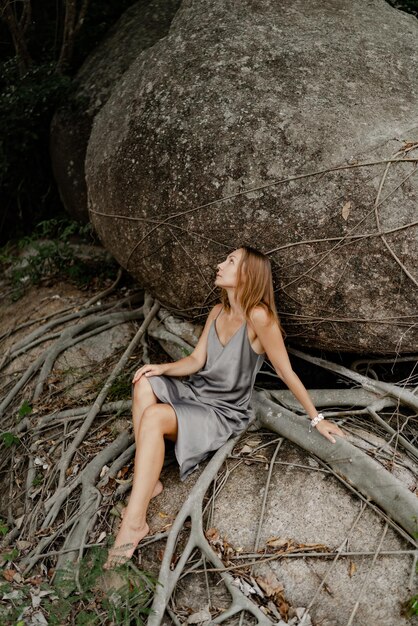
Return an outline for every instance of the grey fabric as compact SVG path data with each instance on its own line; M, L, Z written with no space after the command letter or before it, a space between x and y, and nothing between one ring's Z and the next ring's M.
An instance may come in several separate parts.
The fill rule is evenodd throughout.
M253 414L250 404L251 396L256 376L264 360L264 354L257 354L251 346L248 335L246 322L238 329L225 346L221 344L216 331L216 319L210 326L207 344L207 359L203 368L183 381L166 375L148 377L154 393L161 402L170 404L176 412L178 425L178 434L175 446L175 454L180 467L180 479L184 480L197 467L198 463L220 447L233 435L244 429Z

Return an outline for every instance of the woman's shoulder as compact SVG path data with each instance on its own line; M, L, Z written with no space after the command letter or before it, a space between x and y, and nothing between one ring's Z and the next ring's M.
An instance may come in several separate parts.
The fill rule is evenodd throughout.
M217 303L211 310L209 314L209 317L215 317L219 314L223 307L222 303Z
M260 304L252 308L249 314L250 319L252 323L256 326L269 326L272 321L272 317L266 307Z
M209 312L207 317L206 320L207 323L211 323L219 314L222 309L222 303L217 303Z

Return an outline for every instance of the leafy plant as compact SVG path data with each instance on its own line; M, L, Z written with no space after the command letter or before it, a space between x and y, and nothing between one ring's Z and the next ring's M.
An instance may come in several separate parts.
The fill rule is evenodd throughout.
M16 626L17 620L25 620L25 611L30 610L33 596L37 595L41 599L40 608L49 626L62 626L66 624L74 624L78 626L96 626L110 622L123 626L143 626L149 613L156 582L149 574L138 569L130 562L115 569L121 584L119 588L104 589L103 578L103 565L107 557L107 550L103 547L94 547L80 562L78 570L71 566L57 572L53 585L44 582L36 589L25 583L18 585L8 582L0 586L0 624Z
M5 432L0 434L0 438L3 443L5 447L9 448L14 445L16 445L20 443L20 439L10 432Z
M44 478L43 474L39 472L36 472L35 477L34 477L32 482L32 486L36 488L37 487L43 484Z
M126 372L118 376L116 379L115 379L110 387L108 394L108 400L113 401L124 400L131 395L132 385L131 383L132 379L132 375L130 372Z
M18 414L19 417L22 418L28 415L32 412L32 408L27 401L28 400L24 400L24 401L19 409Z
M6 521L0 518L0 535L4 536L5 535L9 532L9 529L7 525Z
M37 285L46 278L62 277L74 282L81 287L86 286L90 281L115 276L116 262L112 260L104 260L103 256L93 257L86 259L77 254L77 250L73 244L74 240L78 243L90 242L93 236L90 224L85 225L69 219L52 219L39 222L32 235L23 237L17 241L13 247L10 243L0 250L0 264L9 268L8 272L14 289L13 297L16 301L22 295L28 285ZM23 250L27 253L22 259L19 255Z

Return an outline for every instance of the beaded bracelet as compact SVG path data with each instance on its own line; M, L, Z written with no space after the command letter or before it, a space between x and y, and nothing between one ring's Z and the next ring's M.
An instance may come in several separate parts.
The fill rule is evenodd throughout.
M325 419L324 415L322 413L318 413L318 415L314 418L311 421L309 428L309 432L312 432L312 427L316 427L317 424L323 419Z

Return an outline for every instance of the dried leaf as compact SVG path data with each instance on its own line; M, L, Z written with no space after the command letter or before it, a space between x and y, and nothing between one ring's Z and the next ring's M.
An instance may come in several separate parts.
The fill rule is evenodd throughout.
M16 573L17 573L16 570L11 569L7 569L2 572L3 577L9 582L12 582Z
M101 543L107 535L108 534L104 531L102 531L99 536L97 540L97 543Z
M253 450L249 445L244 445L242 449L240 450L240 454L249 454L254 451Z
M35 576L27 579L24 582L35 586L39 586L43 581L42 576L38 575Z
M3 600L19 600L22 596L22 591L20 590L14 590L9 593L4 593L2 597Z
M23 515L21 516L15 520L15 525L19 530L23 522L25 516Z
M104 478L103 477L109 470L110 469L109 466L105 465L102 468L102 469L100 473L100 478Z
M260 577L262 576L256 578L256 581L258 584L268 597L272 597L284 591L283 585L279 582L274 573L270 571L266 576Z
M16 546L19 551L23 551L27 549L32 546L32 543L29 541L24 540L20 540L16 542Z
M117 474L117 478L119 479L123 479L129 470L129 466L125 466L121 468Z
M344 220L347 220L350 213L351 207L351 201L349 201L345 203L342 209L342 216Z
M74 466L69 466L71 467L67 468L66 473L67 476L73 476L77 474L79 469L79 464L75 464Z
M40 606L41 602L41 597L37 594L35 594L31 591L30 593L32 601L32 606L33 608L37 608Z
M159 511L158 514L159 517L164 519L165 518L169 518L170 516L170 515L165 513L161 511Z
M289 543L289 539L280 537L274 537L269 539L268 539L266 543L269 547L274 548L274 549L281 548L287 544Z
M240 590L245 596L249 596L257 593L255 589L248 583L244 580L243 580L238 577L233 580L233 584L240 589Z
M30 616L30 621L27 622L28 626L48 626L48 623L46 619L41 610L39 610L35 612Z
M356 571L357 569L357 568L356 564L352 561L350 561L349 570L349 576L352 577Z
M212 527L205 532L205 535L209 542L215 541L219 540L219 532L216 528Z

